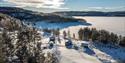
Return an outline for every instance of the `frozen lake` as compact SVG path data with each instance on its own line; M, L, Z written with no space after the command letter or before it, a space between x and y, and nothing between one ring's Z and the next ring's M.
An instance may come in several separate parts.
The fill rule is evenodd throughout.
M79 16L75 17L76 18L82 18L86 20L87 22L92 24L91 28L92 27L94 27L98 29L103 29L107 30L111 32L113 32L120 35L125 36L125 17L79 17L81 16L77 17Z

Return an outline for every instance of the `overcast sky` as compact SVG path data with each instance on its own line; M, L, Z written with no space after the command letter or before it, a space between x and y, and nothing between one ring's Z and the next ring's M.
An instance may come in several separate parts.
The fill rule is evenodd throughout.
M5 6L14 7L18 7L27 9L36 11L45 12L61 11L125 11L125 0L0 0L0 6Z

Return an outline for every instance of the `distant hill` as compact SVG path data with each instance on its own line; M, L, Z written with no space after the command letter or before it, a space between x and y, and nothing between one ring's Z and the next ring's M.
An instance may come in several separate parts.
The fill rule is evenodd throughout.
M56 22L63 22L76 21L82 21L87 22L85 20L72 18L73 17L66 17L61 15L61 16L57 14L53 13L48 13L36 12L28 10L22 9L23 8L9 7L0 7L0 13L3 13L15 18L16 18L22 21L28 21L32 22L41 21Z
M11 7L0 7L0 13L6 14L11 16L12 17L22 20L30 21L31 19L33 22L34 17L35 19L36 20L37 20L41 18L41 15L38 15L37 12L29 11L31 10L26 10L21 8ZM40 13L39 12L39 14L40 14ZM42 14L42 13L41 12L41 14Z
M125 11L119 11L111 12L107 12L93 11L85 11L87 12L83 11L63 11L61 12L53 12L56 14L60 15L73 16L121 16L119 17L124 16L125 16Z

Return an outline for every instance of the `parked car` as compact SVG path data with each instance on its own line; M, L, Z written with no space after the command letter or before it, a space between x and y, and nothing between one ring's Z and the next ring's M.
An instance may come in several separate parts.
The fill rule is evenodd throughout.
M71 49L73 45L71 40L69 40L65 42L65 44L66 48Z

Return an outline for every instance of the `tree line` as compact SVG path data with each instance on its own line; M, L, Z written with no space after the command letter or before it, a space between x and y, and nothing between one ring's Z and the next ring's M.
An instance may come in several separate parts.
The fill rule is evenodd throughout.
M92 41L96 41L101 42L105 44L110 43L119 45L124 46L125 46L125 37L124 37L120 35L118 35L112 32L106 31L108 30L102 30L104 29L100 30L95 29L97 28L92 28L84 27L86 28L82 28L78 31L79 39L79 40L83 40L88 41L91 39Z

